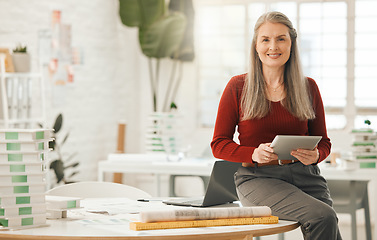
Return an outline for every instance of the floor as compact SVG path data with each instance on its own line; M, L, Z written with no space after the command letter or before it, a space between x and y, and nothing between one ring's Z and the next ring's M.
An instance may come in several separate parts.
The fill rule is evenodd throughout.
M351 235L350 218L348 215L344 214L340 214L339 217L339 226L342 236L343 240L351 240ZM300 228L299 228L287 233L285 233L285 240L303 240L302 234ZM365 229L363 224L359 224L357 228L357 240L366 240L366 236ZM270 236L265 236L261 237L261 240L278 240L278 236L276 235L272 235ZM373 230L373 225L372 228ZM372 235L373 237L373 232Z

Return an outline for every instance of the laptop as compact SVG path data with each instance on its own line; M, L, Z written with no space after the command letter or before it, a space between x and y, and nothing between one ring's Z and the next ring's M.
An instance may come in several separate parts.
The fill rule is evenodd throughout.
M241 165L241 163L232 162L220 160L215 162L212 171L205 195L204 197L190 198L174 198L162 201L163 203L171 205L185 206L200 207L205 207L223 204L233 202L238 200L238 198L234 181L234 175L235 173Z

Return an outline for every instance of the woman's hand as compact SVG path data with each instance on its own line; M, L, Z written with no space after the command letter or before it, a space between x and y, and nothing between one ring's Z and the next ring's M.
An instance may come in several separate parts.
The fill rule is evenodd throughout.
M278 158L277 153L276 155L271 147L270 148L271 143L263 143L265 144L260 144L254 151L252 156L252 160L255 162L260 163L266 163L275 160L279 159Z
M291 152L291 155L295 157L301 162L305 165L309 165L312 164L317 163L317 162L319 158L319 153L317 148L316 148L313 150L298 149Z

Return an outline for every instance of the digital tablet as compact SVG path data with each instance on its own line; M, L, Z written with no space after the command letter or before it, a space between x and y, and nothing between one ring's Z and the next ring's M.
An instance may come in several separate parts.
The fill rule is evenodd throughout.
M272 142L270 146L278 156L278 159L283 160L298 160L290 154L292 150L300 149L304 149L313 150L321 139L323 137L321 136L307 136L287 135L277 135Z

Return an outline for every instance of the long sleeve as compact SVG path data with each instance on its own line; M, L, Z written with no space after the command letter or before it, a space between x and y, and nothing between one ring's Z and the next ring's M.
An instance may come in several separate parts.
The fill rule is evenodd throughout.
M325 118L325 113L323 104L319 89L317 85L314 80L309 78L308 79L311 91L313 107L317 118L308 121L308 125L309 135L318 136L322 136L322 138L318 145L318 150L320 155L318 163L322 161L330 154L331 148L331 143L327 133Z
M281 102L270 102L271 106L270 112L264 117L240 121L241 112L240 101L246 74L233 77L227 85L220 100L215 126L213 138L211 144L213 155L217 158L235 162L251 162L254 150L262 143L270 143L276 135L310 135L323 136L318 146L320 156L318 162L322 161L329 155L331 147L331 142L327 135L324 109L320 93L318 87L313 79L308 78L310 93L313 106L316 116L314 120L301 120L294 116L285 108ZM236 129L238 133L239 144L234 141L234 136Z
M229 82L224 90L219 104L213 138L211 144L213 155L217 158L235 162L251 162L253 152L256 147L244 146L240 145L233 140L240 116L240 98L244 80L243 82L244 75L240 75L232 78Z

